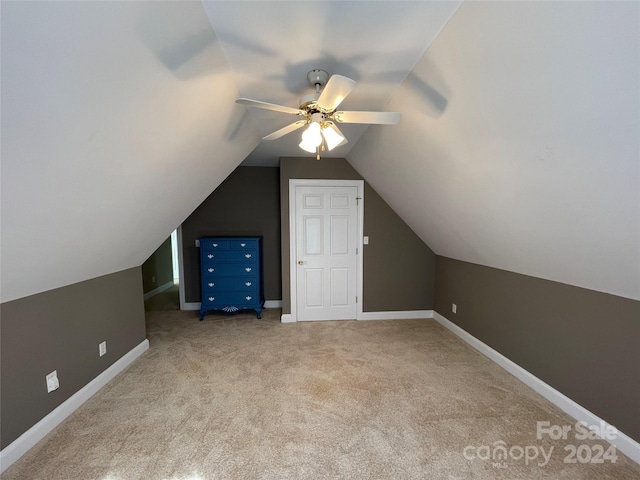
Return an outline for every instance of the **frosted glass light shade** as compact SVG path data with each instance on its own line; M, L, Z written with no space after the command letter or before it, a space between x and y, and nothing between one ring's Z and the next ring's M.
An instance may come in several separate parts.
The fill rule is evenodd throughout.
M302 137L302 141L299 145L302 149L311 153L316 152L317 147L321 145L322 141L322 137L320 124L316 122L311 122L308 128L303 132Z
M311 122L308 127L306 131L302 133L302 138L305 143L312 144L318 147L322 143L321 128L319 123L315 122Z
M345 139L333 124L330 124L321 131L323 135L327 145L327 149L330 151L337 146L343 143Z
M304 140L303 140L299 145L300 148L310 153L316 153L316 151L317 147L312 145L307 144Z

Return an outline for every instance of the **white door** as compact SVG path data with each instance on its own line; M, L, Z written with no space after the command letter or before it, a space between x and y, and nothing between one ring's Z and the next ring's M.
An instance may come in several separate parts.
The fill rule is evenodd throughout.
M357 318L357 298L359 229L358 222L358 186L305 186L297 185L295 189L295 257L296 278L291 280L296 282L296 312L297 320L344 320Z

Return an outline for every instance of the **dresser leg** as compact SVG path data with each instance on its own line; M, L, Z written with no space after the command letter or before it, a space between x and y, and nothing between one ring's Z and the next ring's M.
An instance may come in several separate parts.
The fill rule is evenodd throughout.
M260 309L256 309L257 314L257 318L259 319L263 318L261 316L261 311Z

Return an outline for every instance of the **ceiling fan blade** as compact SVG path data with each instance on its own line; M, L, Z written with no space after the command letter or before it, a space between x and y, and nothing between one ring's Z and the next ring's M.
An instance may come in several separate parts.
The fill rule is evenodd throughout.
M293 123L282 128L264 137L263 136L263 140L274 140L279 138L300 128L307 124L307 120L302 120Z
M375 124L389 125L396 124L401 120L401 113L397 112L377 112L355 111L341 111L339 112L335 112L332 116L335 121L341 123Z
M284 113L300 115L304 115L304 112L300 109L283 106L260 101L244 98L240 98L236 100L236 103L259 108L275 111Z
M317 101L317 105L326 112L330 112L336 109L339 105L353 89L356 85L356 81L343 76L333 74L322 91Z

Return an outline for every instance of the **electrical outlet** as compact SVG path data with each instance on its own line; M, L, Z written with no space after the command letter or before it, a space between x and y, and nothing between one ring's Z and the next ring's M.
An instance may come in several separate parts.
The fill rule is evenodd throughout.
M107 350L106 341L105 341L99 344L99 356L102 356L106 354Z
M198 248L200 247L200 243L199 239L196 239L195 242L195 247Z
M368 236L364 236L363 239L363 243L364 245L368 245L369 243L369 238Z
M55 369L54 371L47 375L46 374L46 378L47 392L49 393L59 388L59 381L57 376L57 372Z
M452 305L452 311L454 314L457 313L457 306L454 302Z

